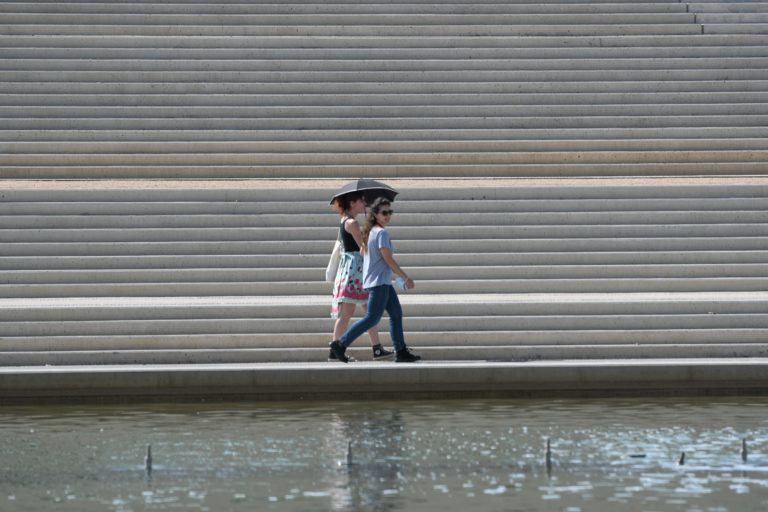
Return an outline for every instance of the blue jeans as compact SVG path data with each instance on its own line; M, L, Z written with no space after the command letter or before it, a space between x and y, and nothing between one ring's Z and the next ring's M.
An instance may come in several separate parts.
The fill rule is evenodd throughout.
M370 328L378 324L385 310L389 314L390 322L390 332L394 348L397 352L405 349L402 320L403 314L396 291L392 285L381 285L366 290L369 292L367 312L365 316L350 326L340 339L340 344L346 348Z

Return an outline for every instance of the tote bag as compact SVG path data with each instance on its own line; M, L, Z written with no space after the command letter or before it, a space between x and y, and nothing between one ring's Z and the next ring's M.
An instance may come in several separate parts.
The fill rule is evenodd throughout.
M337 274L341 256L341 242L337 238L332 252L330 258L326 271L325 278L327 282L334 283Z

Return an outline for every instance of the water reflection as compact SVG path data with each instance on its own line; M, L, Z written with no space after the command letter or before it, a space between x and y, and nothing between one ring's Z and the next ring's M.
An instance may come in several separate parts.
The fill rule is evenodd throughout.
M397 510L402 504L397 498L399 491L400 463L403 459L403 434L405 430L401 415L396 409L383 411L366 411L358 413L333 414L329 431L329 440L335 453L345 453L344 459L338 461L338 477L333 486L331 505L331 510L365 510L377 511Z
M317 510L356 511L419 510L438 511L462 509L512 510L607 510L686 510L763 511L768 505L768 419L764 414L767 398L734 400L676 400L635 401L619 400L390 402L370 403L162 405L118 407L7 407L0 410L0 510L61 510L64 503L71 510ZM680 452L686 452L685 465L679 465ZM742 455L746 438L747 456Z

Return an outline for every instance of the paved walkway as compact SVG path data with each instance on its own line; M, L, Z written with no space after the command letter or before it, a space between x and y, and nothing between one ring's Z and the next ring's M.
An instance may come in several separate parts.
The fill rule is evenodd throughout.
M479 187L484 186L513 187L564 186L620 186L675 185L703 185L768 184L768 176L745 176L695 177L662 177L572 178L467 178L445 179L426 178L422 179L397 179L381 178L395 188L434 186L439 187ZM266 179L240 180L153 180L149 179L121 180L0 180L0 189L64 189L68 188L107 189L220 188L278 188L335 188L347 183L349 179L286 179L282 180Z

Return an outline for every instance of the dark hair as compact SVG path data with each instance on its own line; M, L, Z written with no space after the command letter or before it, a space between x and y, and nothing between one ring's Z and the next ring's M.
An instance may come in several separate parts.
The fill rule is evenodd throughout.
M352 203L359 199L363 198L362 193L356 192L352 192L335 198L332 204L333 209L337 211L340 214L348 211Z
M382 208L391 206L391 201L384 197L378 197L372 204L367 212L364 224L361 230L362 238L362 242L361 251L365 251L367 247L368 239L370 233L374 226L377 225L376 214L378 214Z

